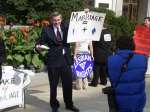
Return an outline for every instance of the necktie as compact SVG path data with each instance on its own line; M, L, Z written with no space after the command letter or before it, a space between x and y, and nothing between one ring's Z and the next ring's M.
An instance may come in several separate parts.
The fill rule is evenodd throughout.
M60 42L61 40L62 42L61 35L61 34L58 28L57 29L56 36L56 40Z

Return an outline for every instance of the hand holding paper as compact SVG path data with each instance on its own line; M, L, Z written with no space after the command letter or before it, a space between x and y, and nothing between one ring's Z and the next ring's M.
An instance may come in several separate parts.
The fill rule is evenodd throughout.
M50 48L44 45L36 45L36 49L39 50L46 50L50 49Z

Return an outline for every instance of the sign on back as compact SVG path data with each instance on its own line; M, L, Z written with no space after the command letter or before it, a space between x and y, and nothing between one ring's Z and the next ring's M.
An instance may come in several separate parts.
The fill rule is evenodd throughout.
M90 12L81 11L79 12L72 12L70 20L69 28L68 33L68 37L67 42L69 43L74 42L78 42L83 41L89 39L89 40L98 41L100 40L100 36L103 26L104 20L106 15L105 13L101 13L89 11Z

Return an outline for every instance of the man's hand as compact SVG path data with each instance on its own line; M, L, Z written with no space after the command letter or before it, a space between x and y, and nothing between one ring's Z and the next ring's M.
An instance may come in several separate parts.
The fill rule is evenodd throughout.
M36 50L40 51L47 50L50 48L44 45L36 45Z
M75 61L76 57L77 58L75 54L73 57Z

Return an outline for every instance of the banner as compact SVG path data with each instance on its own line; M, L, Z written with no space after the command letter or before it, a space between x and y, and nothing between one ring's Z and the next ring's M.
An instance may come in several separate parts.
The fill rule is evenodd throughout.
M87 40L99 41L100 39L101 32L102 30L105 17L106 14L104 13L93 12L91 11L87 12L83 11L78 11L80 12L72 12L70 19L70 21L68 33L67 43L76 42Z
M135 52L138 53L143 54L150 55L150 28L144 27L146 26L137 25L135 29L134 37L135 47Z
M89 77L90 78L91 77L93 72L92 73L93 69L93 61L89 53L84 53L80 54L77 54L77 56L75 60L74 59L73 70L73 74L76 76L74 77L82 78Z
M10 67L6 67L2 69L2 74L3 74L2 78L0 82L0 109L3 109L9 107L18 105L22 105L24 103L23 100L23 87L24 73L15 71L16 70L12 70L14 69Z

